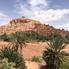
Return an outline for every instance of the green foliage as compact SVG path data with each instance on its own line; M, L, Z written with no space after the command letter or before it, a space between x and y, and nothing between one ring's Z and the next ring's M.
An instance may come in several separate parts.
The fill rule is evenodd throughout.
M60 66L60 69L69 69L69 57L65 56L65 58L63 62Z
M34 41L32 40L41 41L45 41L46 40L46 36L43 35L43 34L32 31L28 31L24 32L20 31L22 32L17 32L21 34L23 39L27 42Z
M61 35L57 34L53 34L46 36L44 34L33 31L16 31L18 32L8 34L8 35L5 33L1 35L0 36L0 40L6 41L10 41L13 42L18 41L18 38L20 42L30 42L36 40L37 41L41 41L45 42L46 41L53 40L53 38L59 38L63 39L61 38L65 39L65 43L69 43L69 35L65 36L65 37Z
M25 44L25 39L21 36L24 36L19 32L15 32L17 33L12 33L8 35L8 38L9 42L13 43L11 44L14 50L17 51L18 51L19 47L21 52L22 48Z
M16 64L16 68L19 69L25 69L25 63L23 58L22 55L21 55L17 52L14 50L7 48L3 49L0 51L0 59L8 58L9 63L10 62L14 62Z
M54 35L50 35L46 36L49 38L47 39L52 41L54 37L55 38L59 38L63 39L63 37L61 35L57 34L52 34Z
M10 61L9 63L7 58L3 58L5 59L0 60L0 69L17 69L15 67L15 63L11 62Z
M69 33L66 37L69 41Z
M1 39L5 41L17 42L19 40L21 42L28 42L36 40L37 41L41 41L45 42L47 39L47 41L52 40L52 39L58 37L56 38L61 38L61 39L65 37L62 37L62 36L58 34L54 34L46 36L41 33L40 33L33 31L16 31L18 32L8 34L8 36L5 32L4 34L0 36L0 40ZM64 38L68 40L68 38L69 36L67 36ZM65 41L66 41L66 40L65 39Z
M35 57L32 57L32 61L37 62L41 62L42 61L41 57L37 56L33 56Z
M65 37L65 43L69 43L69 35L68 35L66 36Z
M49 47L49 48L46 49L43 54L43 58L47 64L48 69L59 69L60 65L62 62L64 58L63 54L61 52L62 48L63 50L66 44L64 44L64 40L59 37L56 37L54 38L48 43Z
M7 41L6 38L3 37L7 37L8 41L12 41L15 42L15 40L19 39L20 41L24 41L29 42L33 40L40 41L46 41L47 39L47 37L40 33L32 31L28 31L22 32L24 31L17 31L19 32L12 33L8 35L5 34L1 35L1 37L2 39Z
M0 40L3 41L8 41L8 38L6 33L5 33L1 35L0 36Z

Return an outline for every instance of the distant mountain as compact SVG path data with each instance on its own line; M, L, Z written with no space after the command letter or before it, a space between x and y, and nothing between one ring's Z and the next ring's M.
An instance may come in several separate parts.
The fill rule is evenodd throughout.
M14 19L9 22L9 24L4 25L0 27L0 31L1 35L3 33L13 33L17 31L32 31L39 32L45 35L58 34L65 36L69 34L69 31L65 31L63 28L62 30L54 28L54 27L48 25L42 24L38 21L29 19L24 17L16 19Z

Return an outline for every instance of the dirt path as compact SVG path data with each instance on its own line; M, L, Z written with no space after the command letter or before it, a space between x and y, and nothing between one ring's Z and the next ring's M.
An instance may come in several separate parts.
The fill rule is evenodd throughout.
M26 61L26 63L27 69L45 69L45 62L44 64L40 63L38 63L30 61Z

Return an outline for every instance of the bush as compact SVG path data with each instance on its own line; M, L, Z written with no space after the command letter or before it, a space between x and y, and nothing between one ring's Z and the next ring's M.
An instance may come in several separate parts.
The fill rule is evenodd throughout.
M13 66L15 66L15 63L11 62L8 62L8 59L6 58L2 60L0 60L0 69L17 69Z
M0 53L0 59L8 58L9 63L10 62L14 62L16 64L16 68L19 69L25 69L25 64L24 60L21 55L17 52L11 49L5 48L6 49L2 49Z
M58 34L51 34L53 35L49 35L47 36L48 40L51 40L52 42L53 38L59 38L63 39L63 36Z
M8 38L6 33L2 34L0 36L0 41L8 41Z
M17 33L19 34L20 39L22 39L26 42L29 42L34 40L39 41L43 41L47 40L47 37L40 33L32 31L24 31L26 32L21 31L20 32L16 32L14 35ZM9 34L8 36L9 38L13 36L11 35L13 34ZM13 38L10 39L12 40Z
M65 58L63 62L60 66L60 69L69 69L69 57L65 57Z
M43 54L43 58L44 60L47 64L47 69L59 69L60 65L60 63L61 65L64 59L64 55L65 55L67 54L62 54L61 52L62 48L63 50L66 45L65 43L64 45L64 40L60 37L53 37L53 39L52 40L48 42L49 47L47 48L46 49Z
M32 61L37 62L41 62L43 60L41 58L37 56L33 56L32 59Z

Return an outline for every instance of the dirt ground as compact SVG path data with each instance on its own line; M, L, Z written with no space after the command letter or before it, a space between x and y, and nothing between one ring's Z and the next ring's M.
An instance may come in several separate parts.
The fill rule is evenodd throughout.
M45 65L47 64L43 63L38 63L30 61L26 61L26 63L27 69L45 69Z
M24 46L23 49L22 53L24 57L24 58L29 59L30 59L34 56L42 56L42 54L45 48L49 46L46 45L48 44L44 42L34 42L30 43L27 43L25 48Z

